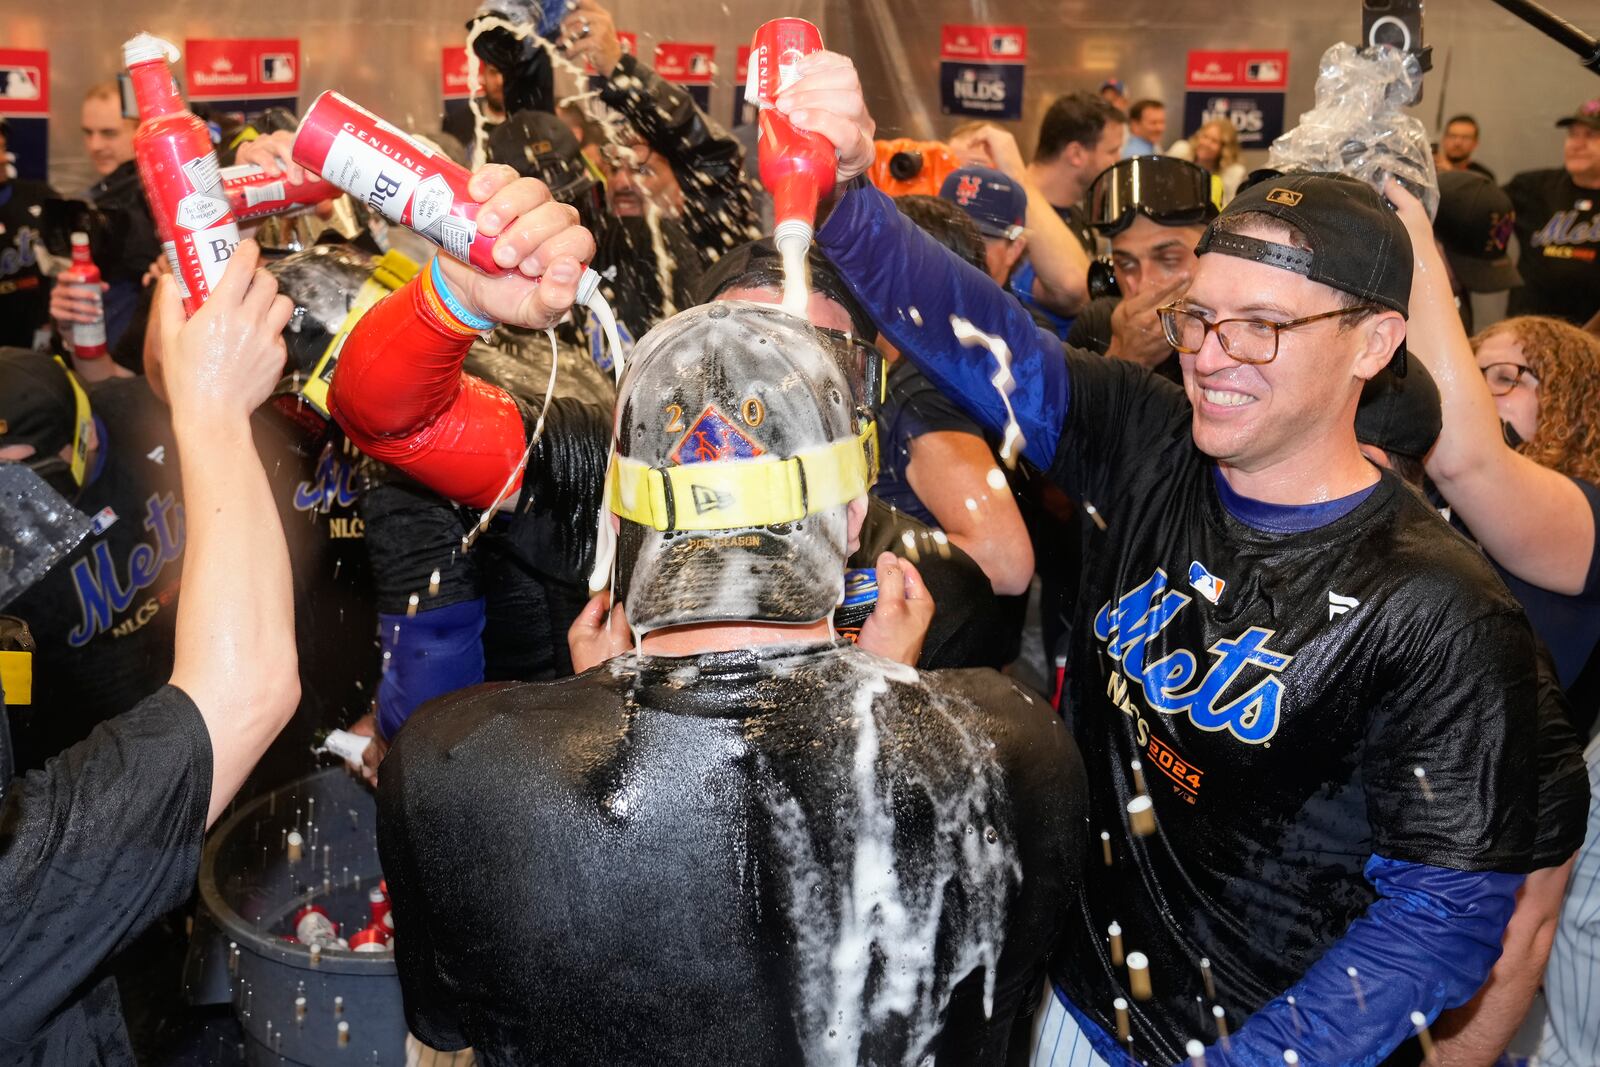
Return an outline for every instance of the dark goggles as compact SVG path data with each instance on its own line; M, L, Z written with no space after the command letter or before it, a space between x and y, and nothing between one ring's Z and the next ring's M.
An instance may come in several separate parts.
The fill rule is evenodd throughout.
M1159 225L1174 226L1203 224L1216 217L1219 209L1212 199L1212 181L1207 170L1187 161L1167 156L1139 156L1119 161L1096 177L1089 191L1090 224L1104 236L1113 236L1127 229L1137 214L1143 214Z
M873 417L883 401L886 385L882 355L875 346L853 334L816 326L812 326L849 385L856 408L863 417Z

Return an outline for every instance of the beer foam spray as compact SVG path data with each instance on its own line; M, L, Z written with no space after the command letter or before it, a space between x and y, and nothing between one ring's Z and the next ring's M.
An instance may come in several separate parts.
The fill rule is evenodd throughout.
M777 95L798 79L797 65L802 58L823 48L818 27L800 18L779 18L761 25L752 39L745 98L758 109L758 154L760 178L774 199L774 241L782 257L785 271L784 308L803 318L810 293L805 278L805 258L813 238L817 204L833 190L836 174L836 153L832 144L821 134L799 130L773 106Z
M180 55L170 43L143 32L124 43L124 60L130 74L141 120L134 139L135 156L142 185L187 312L192 315L202 305L217 282L240 239L237 226L222 187L219 167L207 127L185 107L169 67Z

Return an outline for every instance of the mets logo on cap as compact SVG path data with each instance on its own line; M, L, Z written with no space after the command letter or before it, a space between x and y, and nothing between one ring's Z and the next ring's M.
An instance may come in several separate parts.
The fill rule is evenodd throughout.
M955 197L958 206L967 207L980 194L982 186L982 180L979 176L971 174L960 175Z
M682 465L737 459L754 459L764 454L764 450L750 437L719 411L715 405L709 405L679 441L670 455L673 462Z

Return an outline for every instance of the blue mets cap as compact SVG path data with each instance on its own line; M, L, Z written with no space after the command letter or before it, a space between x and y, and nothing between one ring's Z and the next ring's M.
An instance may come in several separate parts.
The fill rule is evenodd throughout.
M954 171L947 176L940 189L940 196L962 208L985 236L1012 239L1022 236L1027 207L1027 196L1022 186L998 170L983 167L969 166Z

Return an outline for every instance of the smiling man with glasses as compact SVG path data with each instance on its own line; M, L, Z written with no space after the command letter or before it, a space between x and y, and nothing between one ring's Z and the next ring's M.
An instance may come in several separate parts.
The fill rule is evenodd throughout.
M1530 858L1533 830L1534 654L1526 619L1483 561L1415 494L1363 458L1352 425L1363 383L1402 358L1413 268L1408 232L1368 185L1332 175L1283 175L1242 192L1202 236L1193 285L1167 317L1184 348L1182 389L1128 364L1062 348L976 272L920 235L879 192L852 180L870 164L872 124L848 59L813 55L777 105L839 149L842 190L817 239L888 338L991 432L1003 431L1014 408L1026 458L1099 516L1086 533L1067 690L1090 781L1090 831L1103 839L1052 967L1054 987L1034 1063L1175 1063L1204 1043L1206 1064L1300 1062L1375 1063L1440 1010L1469 1000L1489 973ZM1005 342L1017 386L1007 399L995 390L992 348L970 346L975 329Z

